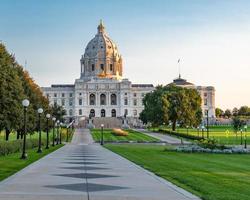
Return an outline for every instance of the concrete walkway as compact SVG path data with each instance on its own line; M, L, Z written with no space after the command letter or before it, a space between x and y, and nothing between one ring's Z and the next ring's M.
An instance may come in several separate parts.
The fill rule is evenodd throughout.
M165 200L197 200L198 198L166 181L139 167L131 162L104 148L97 144L94 144L88 129L78 129L75 133L71 144L68 144L56 151L34 163L11 177L0 183L0 199L3 200L77 200Z
M149 131L145 129L134 129L145 134L156 138L160 140L169 144L177 145L181 144L181 139L177 138L178 137L174 137L164 134L158 133ZM182 140L183 144L192 144L188 141L184 140L183 141Z

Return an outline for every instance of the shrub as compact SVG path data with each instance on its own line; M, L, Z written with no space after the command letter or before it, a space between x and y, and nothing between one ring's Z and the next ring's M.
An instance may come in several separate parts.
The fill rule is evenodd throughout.
M9 154L14 153L21 152L23 144L23 140L16 140L14 141L0 141L0 156L8 155ZM36 139L27 139L26 142L26 149L31 149L37 147L38 147L38 140ZM44 139L43 141L42 139L42 145L46 144L45 143Z
M112 133L117 136L128 136L128 132L121 129L112 129Z
M180 133L176 132L163 129L159 128L161 129L158 129L158 132L164 133L177 136L193 140L201 140L204 138L200 137L193 135L188 135L184 133Z
M199 141L198 140L198 145L204 148L215 149L221 149L219 150L227 149L225 146L225 145L218 144L217 140L213 139L203 139Z

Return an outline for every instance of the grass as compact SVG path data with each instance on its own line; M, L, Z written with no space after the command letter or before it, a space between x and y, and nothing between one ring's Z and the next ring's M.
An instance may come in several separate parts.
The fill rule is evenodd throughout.
M216 139L218 142L218 143L228 145L240 145L241 143L241 133L239 132L236 134L234 131L232 126L210 126L209 129L209 137L212 138ZM193 135L202 137L202 131L197 131L199 130L190 128L189 127L188 132L186 128L178 128L176 131L181 133ZM249 126L246 133L247 135L247 143L250 144L250 130ZM160 127L167 130L171 130L170 127ZM207 132L205 129L204 133L204 137L207 137ZM149 130L155 131L159 130L157 129L159 128L154 128ZM244 141L244 136L245 132L244 130L242 135Z
M131 130L125 130L129 132L128 136L119 136L115 135L112 133L112 129L104 129L103 136L104 134L104 142L127 142L131 141L136 142L155 142L160 141L157 139L152 137L137 131ZM91 131L93 138L96 142L99 142L101 139L101 130L99 129L92 129Z
M42 153L40 154L36 153L37 149L38 148L27 150L28 157L26 160L22 160L20 159L21 153L16 153L10 154L6 156L1 156L0 159L0 181L1 181L6 178L17 172L25 167L41 158L50 153L54 151L63 146L64 145L57 145L53 147L52 146L48 149L46 149L44 148Z
M157 145L147 145L129 144L117 145L106 144L105 147L118 154L153 172L157 175L162 177L187 190L199 196L205 200L249 200L250 192L250 155L245 155L235 154L231 155L225 154L218 154L186 153L164 151L165 147Z

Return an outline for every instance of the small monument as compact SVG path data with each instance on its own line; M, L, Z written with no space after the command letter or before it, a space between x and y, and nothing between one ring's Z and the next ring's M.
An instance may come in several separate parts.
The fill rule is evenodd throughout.
M131 127L128 125L128 121L126 116L128 115L125 113L123 119L122 128L124 129L128 129Z

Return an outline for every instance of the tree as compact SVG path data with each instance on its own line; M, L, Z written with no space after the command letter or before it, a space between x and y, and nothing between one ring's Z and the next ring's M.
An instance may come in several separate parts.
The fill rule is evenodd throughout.
M238 115L243 116L249 116L250 114L250 108L247 106L241 106L238 111Z
M243 127L246 123L247 122L243 119L239 117L234 117L233 120L233 127L235 132L236 132L243 128Z
M226 109L224 113L224 117L230 118L232 115L231 110L227 109Z
M63 107L56 104L53 106L52 105L52 109L51 112L53 117L54 117L61 122L64 122L64 116L66 115L66 111Z
M216 108L215 111L216 117L220 117L224 115L224 111L222 109L218 108Z
M15 69L16 64L14 57L8 53L4 45L0 43L0 130L5 130L6 136L6 140L8 140L10 132L19 128L22 121L22 105L21 103L25 96L22 86L22 83Z
M235 106L235 108L233 108L232 113L233 116L237 116L238 114L238 110Z
M156 90L151 93L148 93L143 100L144 109L140 115L140 119L145 123L151 122L151 123L156 126L164 123L168 124L170 120L172 123L172 129L175 130L177 121L183 126L196 126L200 124L202 115L201 108L201 99L199 93L194 89L190 89L179 87L171 84L166 86L160 86L156 87Z

